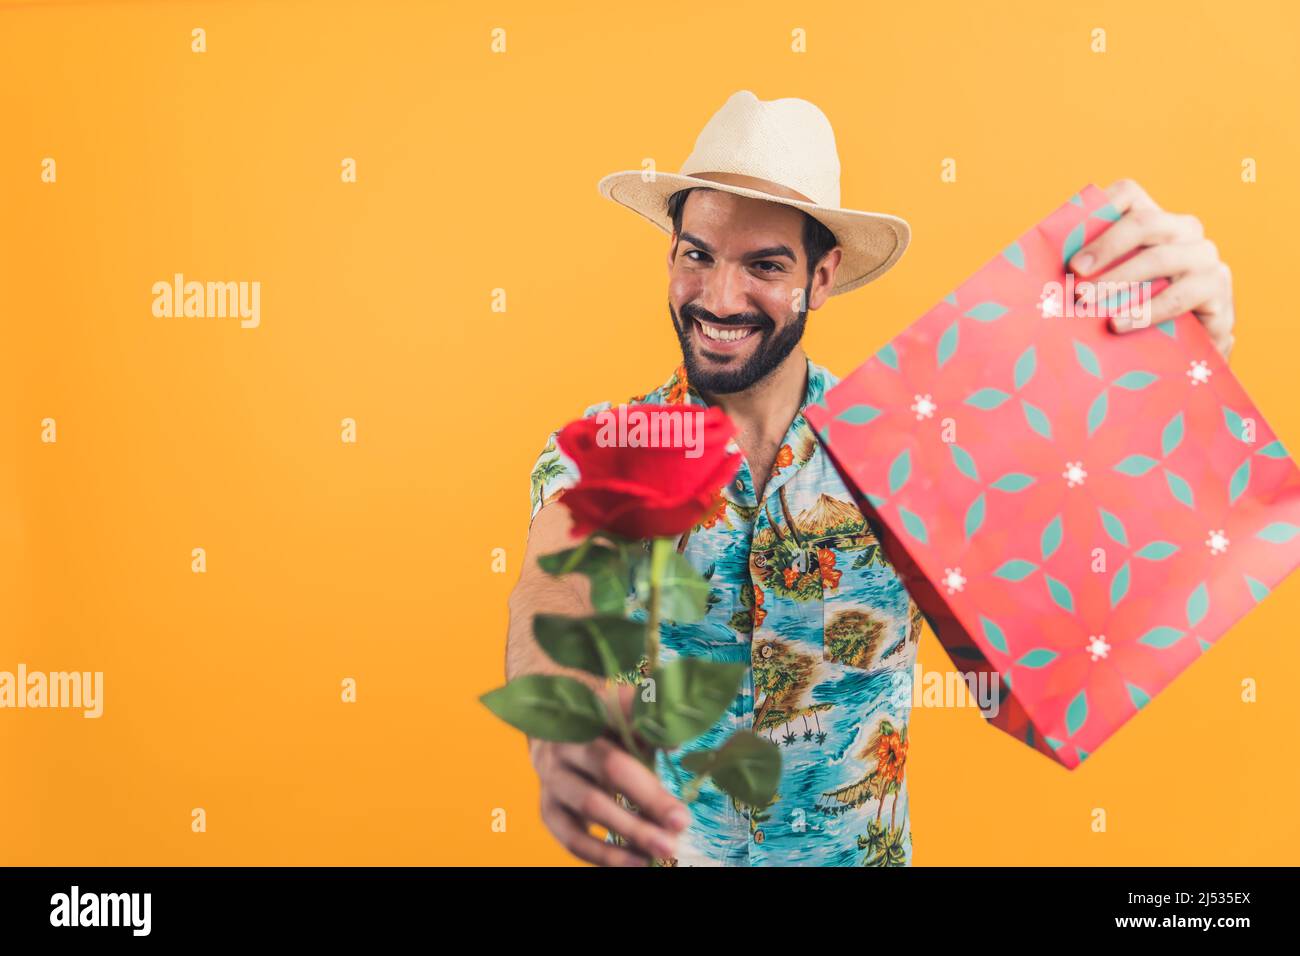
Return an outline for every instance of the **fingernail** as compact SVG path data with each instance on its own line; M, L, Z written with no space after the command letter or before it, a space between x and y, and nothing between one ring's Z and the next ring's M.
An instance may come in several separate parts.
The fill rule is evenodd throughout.
M1132 328L1133 324L1131 317L1125 316L1115 316L1112 321L1112 325L1116 332L1127 332Z
M669 814L668 822L677 830L683 830L690 824L690 816L689 811L682 809L676 809Z
M660 836L654 838L652 841L654 849L659 857L668 858L672 857L676 855L676 842L668 837Z
M1076 273L1087 274L1094 262L1093 255L1085 253L1080 255L1073 260L1073 268Z

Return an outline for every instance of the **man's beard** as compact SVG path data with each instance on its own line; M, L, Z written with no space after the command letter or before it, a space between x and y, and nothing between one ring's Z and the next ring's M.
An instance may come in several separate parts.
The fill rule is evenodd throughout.
M680 318L669 302L670 314L679 339L689 384L699 391L715 394L727 394L745 390L766 377L788 357L801 340L806 325L809 284L804 296L805 307L797 314L796 319L774 335L775 324L767 315L755 313L732 316L724 321L691 304L684 306ZM754 326L761 339L753 354L741 365L714 371L701 368L693 340L692 327L696 319L723 327Z

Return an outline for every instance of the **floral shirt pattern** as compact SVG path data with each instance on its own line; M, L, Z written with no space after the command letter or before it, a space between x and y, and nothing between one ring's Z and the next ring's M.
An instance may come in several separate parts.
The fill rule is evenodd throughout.
M679 838L678 856L657 864L686 866L751 865L804 866L911 865L912 846L905 775L913 671L922 615L883 556L876 537L801 412L791 423L759 502L747 460L724 492L721 506L682 537L678 548L711 584L708 614L693 624L662 623L660 660L689 655L749 663L749 673L730 709L709 732L679 750L659 754L657 770L665 788L676 796L691 774L680 767L680 757L695 749L719 747L736 729L754 730L781 746L782 773L777 794L768 806L741 805L707 781L691 806L692 822ZM574 464L557 448L554 432L532 471L532 515L578 480ZM663 386L628 403L706 405L679 368ZM804 406L819 402L837 378L810 361ZM603 402L585 410L588 417L613 406Z

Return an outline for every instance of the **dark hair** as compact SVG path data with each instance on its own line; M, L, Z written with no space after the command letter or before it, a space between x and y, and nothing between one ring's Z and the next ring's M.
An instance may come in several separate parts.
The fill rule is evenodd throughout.
M799 210L804 215L802 242L807 263L807 273L810 280L816 266L826 254L837 245L837 239L831 230L817 219L803 210ZM667 209L672 219L674 232L681 233L682 219L686 197L695 189L707 189L712 187L691 187L673 192L667 199Z

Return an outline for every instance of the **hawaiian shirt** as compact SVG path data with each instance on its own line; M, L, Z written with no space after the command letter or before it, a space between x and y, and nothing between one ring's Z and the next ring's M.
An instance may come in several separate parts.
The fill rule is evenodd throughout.
M662 623L659 658L665 663L683 654L750 665L745 680L727 713L704 735L673 752L658 751L657 772L665 788L676 796L692 775L680 766L681 756L694 750L717 748L739 728L764 735L781 747L782 767L778 791L768 806L743 805L707 781L690 807L692 820L678 838L678 856L656 863L682 866L807 865L812 866L911 865L912 846L905 775L913 671L923 616L886 560L877 539L802 413L791 422L759 502L747 460L724 492L720 507L683 536L678 548L711 584L708 613L699 623ZM558 448L554 432L532 471L532 515L577 481L576 467ZM628 403L706 405L679 368L663 386ZM804 406L818 402L838 380L810 360ZM588 407L585 417L612 407L609 402ZM623 806L636 810L622 795L615 795Z

